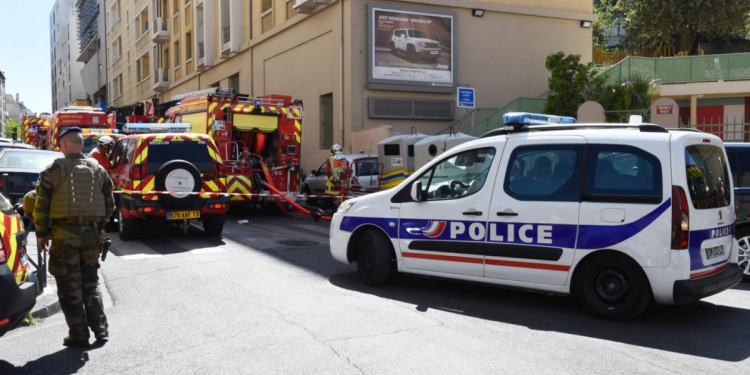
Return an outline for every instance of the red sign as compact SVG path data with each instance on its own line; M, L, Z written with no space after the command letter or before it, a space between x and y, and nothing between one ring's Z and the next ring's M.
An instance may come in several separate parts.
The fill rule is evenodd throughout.
M656 109L657 114L662 115L669 115L673 113L673 105L658 105L657 104Z

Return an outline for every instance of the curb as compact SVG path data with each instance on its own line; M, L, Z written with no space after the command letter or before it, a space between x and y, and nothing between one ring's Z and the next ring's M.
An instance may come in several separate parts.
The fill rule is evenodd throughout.
M33 308L31 314L35 318L44 319L62 310L61 309L56 292L57 289L53 282L49 283L42 294L37 298L37 302Z

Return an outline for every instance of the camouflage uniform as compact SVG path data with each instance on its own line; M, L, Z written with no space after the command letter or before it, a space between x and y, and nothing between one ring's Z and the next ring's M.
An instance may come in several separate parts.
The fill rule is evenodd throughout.
M52 243L49 250L49 271L56 279L60 304L69 328L69 339L83 341L89 338L88 326L94 333L97 339L104 339L108 334L108 325L103 309L101 292L98 285L99 252L97 243L103 223L114 210L114 199L112 193L112 183L106 171L93 160L84 158L83 154L72 154L57 160L41 172L36 187L37 199L33 214L37 237L52 237ZM94 217L69 217L59 218L60 195L55 193L63 189L64 179L72 179L66 165L76 165L86 167L96 179L94 188L90 189L90 196L101 193L103 196L104 216ZM89 204L87 201L77 202L68 199L63 205L80 207ZM98 201L101 207L101 197L95 197Z

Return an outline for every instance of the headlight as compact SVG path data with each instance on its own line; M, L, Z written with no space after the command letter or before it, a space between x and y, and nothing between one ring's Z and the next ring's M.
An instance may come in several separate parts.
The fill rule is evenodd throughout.
M343 202L338 208L337 213L345 213L348 211L355 205L356 201L352 199Z
M420 45L423 47L427 47L426 43L424 42L420 42Z

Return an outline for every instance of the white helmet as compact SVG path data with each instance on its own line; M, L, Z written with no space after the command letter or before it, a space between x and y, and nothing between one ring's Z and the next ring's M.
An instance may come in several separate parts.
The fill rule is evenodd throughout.
M99 138L97 142L98 142L99 145L111 146L114 142L114 140L112 137L105 135Z
M341 145L336 143L337 144L333 144L330 149L332 154L335 154L343 151L343 149Z

